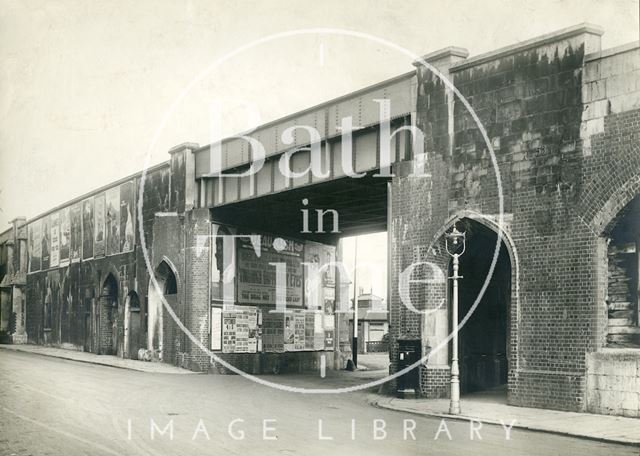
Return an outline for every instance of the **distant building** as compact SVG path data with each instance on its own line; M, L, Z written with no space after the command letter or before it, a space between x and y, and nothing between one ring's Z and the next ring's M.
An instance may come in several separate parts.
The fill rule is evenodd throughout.
M388 343L382 343L383 336L388 333L389 328L388 321L388 313L386 304L382 298L370 293L362 294L358 297L358 352L362 353L384 351L388 351ZM349 322L350 332L350 338L353 338L353 321L354 317L351 313Z

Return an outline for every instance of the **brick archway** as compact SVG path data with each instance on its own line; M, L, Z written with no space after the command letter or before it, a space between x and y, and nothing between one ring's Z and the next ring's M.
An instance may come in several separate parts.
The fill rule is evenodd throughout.
M99 295L98 318L98 353L103 354L122 355L122 339L121 335L122 321L122 311L119 304L119 284L117 276L109 272L101 283L101 287Z
M162 360L165 356L166 346L165 339L170 339L169 335L165 334L168 325L164 318L164 308L163 297L169 306L175 306L180 284L179 276L175 267L171 261L164 256L155 269L154 274L157 284L157 288L152 280L149 281L147 309L148 310L147 335L147 348L153 351L155 356Z

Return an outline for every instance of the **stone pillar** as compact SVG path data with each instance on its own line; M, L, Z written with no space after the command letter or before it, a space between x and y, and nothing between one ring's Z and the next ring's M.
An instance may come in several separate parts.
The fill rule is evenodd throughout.
M192 210L195 206L196 201L195 158L192 153L200 147L195 143L184 143L169 149L170 159L171 178L170 191L171 207L174 207L176 212L181 213Z

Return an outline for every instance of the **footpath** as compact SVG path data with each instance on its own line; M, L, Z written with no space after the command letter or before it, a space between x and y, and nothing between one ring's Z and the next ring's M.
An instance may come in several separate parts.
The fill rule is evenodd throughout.
M640 447L640 419L615 416L568 412L511 406L507 405L504 398L496 400L495 396L470 395L461 399L461 415L449 415L449 399L401 399L389 396L369 395L369 402L377 407L418 415L470 421L475 420L483 423L509 426L515 420L513 428L537 431L588 439L605 442L626 444Z
M185 369L159 362L149 362L120 358L116 356L108 355L98 355L91 353L73 350L35 345L27 344L14 345L6 344L0 344L0 353L4 350L9 351L29 353L39 355L52 357L80 362L151 373L172 374L195 374L197 373Z

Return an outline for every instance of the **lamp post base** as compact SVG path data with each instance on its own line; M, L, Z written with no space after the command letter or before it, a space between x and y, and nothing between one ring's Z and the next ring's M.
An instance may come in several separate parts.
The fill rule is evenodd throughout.
M459 401L453 402L455 401L451 401L449 410L449 414L454 415L458 415L461 413Z

